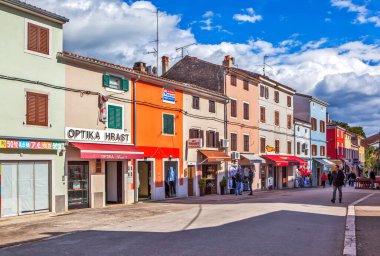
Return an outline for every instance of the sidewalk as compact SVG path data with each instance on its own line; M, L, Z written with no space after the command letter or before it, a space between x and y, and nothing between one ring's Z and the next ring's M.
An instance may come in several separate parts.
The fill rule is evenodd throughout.
M371 256L380 255L380 245L379 241L380 237L380 194L378 190L372 191L375 192L372 196L355 206L356 220L356 228L357 250L357 255L362 256Z

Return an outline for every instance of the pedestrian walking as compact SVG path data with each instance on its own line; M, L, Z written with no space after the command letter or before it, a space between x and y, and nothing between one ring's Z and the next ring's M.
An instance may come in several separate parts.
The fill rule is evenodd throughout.
M369 175L371 185L371 189L375 189L375 182L376 176L373 170L372 169Z
M344 184L345 175L344 174L342 169L337 164L337 171L334 172L332 176L333 178L333 197L331 200L332 203L335 203L336 199L336 192L338 189L339 193L339 203L343 202L342 201L342 188Z
M349 186L352 187L354 186L356 178L356 174L353 172L352 171L349 175Z
M242 177L240 173L240 171L237 171L235 175L236 187L235 191L235 195L242 195L241 190Z
M248 182L250 193L249 195L253 195L253 192L252 185L255 174L250 167L248 175Z
M329 185L332 186L332 172L329 172L328 175Z
M325 188L326 182L328 178L325 172L321 175L322 187Z

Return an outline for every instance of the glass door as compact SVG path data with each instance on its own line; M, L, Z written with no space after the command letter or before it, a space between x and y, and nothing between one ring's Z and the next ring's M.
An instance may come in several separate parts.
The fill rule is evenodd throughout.
M33 213L34 211L34 163L32 162L23 162L25 163L20 162L18 166L18 183L19 199L18 197L19 207L18 212L21 216L21 214Z
M87 208L89 207L88 192L88 183L89 167L88 162L68 162L68 205L69 209Z
M18 200L17 194L17 163L0 163L1 185L1 217L5 217L14 216L18 215L18 208L17 204Z
M49 166L48 162L36 162L34 166L34 207L36 212L39 211L48 211L49 209Z

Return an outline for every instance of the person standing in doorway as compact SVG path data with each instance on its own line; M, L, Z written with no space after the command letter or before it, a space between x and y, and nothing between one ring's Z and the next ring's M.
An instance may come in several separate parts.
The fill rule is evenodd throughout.
M235 195L242 195L241 191L240 190L241 188L242 178L239 170L238 170L235 175L236 186Z
M369 176L371 185L371 189L375 189L375 184L376 176L373 170L371 170Z
M325 172L323 172L323 174L321 176L322 187L325 188L326 182L328 177L327 176Z
M250 194L248 195L253 195L253 188L252 190L253 183L252 185L255 174L250 167L248 175L248 183L250 191Z
M167 180L169 184L169 192L170 196L175 196L176 194L176 176L175 169L173 167L169 167L168 172Z
M333 176L333 197L331 200L332 203L335 203L336 199L336 192L338 189L339 193L339 203L343 202L342 201L342 188L344 184L345 174L344 176L343 170L339 167L341 166L337 165L337 171L334 172L332 176Z

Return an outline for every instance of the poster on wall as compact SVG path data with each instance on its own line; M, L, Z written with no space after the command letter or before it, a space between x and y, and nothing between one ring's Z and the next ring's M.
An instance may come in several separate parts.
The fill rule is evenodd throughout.
M165 88L163 89L162 98L163 102L173 104L175 104L175 92L171 90L165 89Z

